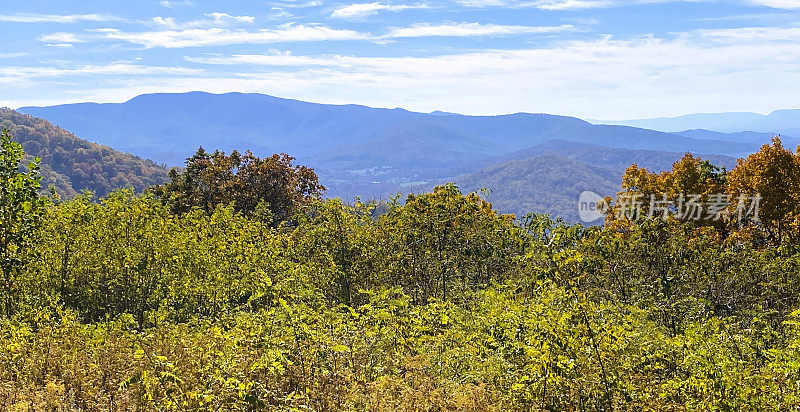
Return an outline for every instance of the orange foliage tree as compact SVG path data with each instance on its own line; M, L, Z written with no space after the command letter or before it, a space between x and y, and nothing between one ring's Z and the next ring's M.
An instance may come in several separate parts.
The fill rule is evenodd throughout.
M727 191L734 196L753 196L760 195L762 199L759 212L759 218L764 229L770 238L779 242L787 237L791 239L796 237L800 195L800 156L783 147L780 137L775 137L771 144L762 145L761 150L744 159L739 159L736 168L731 172L728 180Z

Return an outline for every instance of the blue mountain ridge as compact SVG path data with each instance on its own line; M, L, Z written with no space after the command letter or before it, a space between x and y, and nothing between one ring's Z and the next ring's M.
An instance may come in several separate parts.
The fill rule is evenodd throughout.
M373 108L359 105L335 105L312 103L252 93L213 94L201 92L140 95L124 103L84 103L42 107L22 107L18 111L43 118L86 139L170 165L179 165L200 146L210 149L233 150L250 150L259 155L283 152L297 156L298 162L315 167L330 196L355 197L379 197L453 180L488 166L495 160L546 143L556 141L618 149L705 153L738 157L751 153L768 140L736 139L724 136L677 134L620 125L596 125L574 117L545 114L521 113L491 116L473 116L439 112L421 113L398 109Z

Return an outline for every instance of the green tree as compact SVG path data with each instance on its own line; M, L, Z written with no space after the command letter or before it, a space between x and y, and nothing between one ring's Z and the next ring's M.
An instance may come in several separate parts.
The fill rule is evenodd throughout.
M514 215L501 215L492 209L492 205L473 193L464 196L453 183L435 187L432 193L408 196L405 205L395 207L380 219L379 231L385 255L378 255L385 261L381 264L383 277L378 283L402 286L414 299L415 303L426 303L431 298L458 300L471 290L476 290L503 278L514 264L512 257L520 253L524 243L524 237L520 228L514 224Z
M28 164L26 170L20 170L20 164L25 155L22 146L12 140L8 131L4 129L0 135L0 269L2 273L0 280L0 302L7 316L12 314L15 301L18 297L16 279L22 271L36 241L36 237L45 209L46 200L39 197L40 179L38 158Z
M210 154L201 147L193 156L187 159L185 171L181 172L176 169L170 170L170 181L165 184L154 188L153 192L167 204L176 213L185 213L194 208L200 208L211 214L218 205L227 205L233 202L235 211L250 215L255 212L259 204L265 203L276 223L287 220L301 207L320 197L326 188L318 183L318 177L311 168L292 164L294 158L286 154L276 155L260 159L248 151L242 154L234 150L229 156L219 151Z

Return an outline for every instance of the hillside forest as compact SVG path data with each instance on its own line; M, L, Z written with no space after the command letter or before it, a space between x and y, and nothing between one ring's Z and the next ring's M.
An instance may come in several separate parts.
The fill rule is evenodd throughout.
M42 180L41 184L43 193L54 189L62 198L70 198L85 191L90 191L99 196L107 196L114 188L129 187L139 192L150 186L163 183L167 178L167 169L150 160L146 160L128 153L122 153L109 147L84 140L67 131L53 125L49 121L0 107L0 129L6 128L23 147L28 156L25 161L29 161L35 156L41 160L39 164Z
M602 227L571 225L544 215L501 215L477 193L463 193L453 183L381 204L325 199L315 172L286 155L259 158L249 153L199 151L162 183L139 194L129 189L80 194L69 200L42 195L40 160L24 154L45 149L25 146L25 133L2 132L0 160L0 410L17 411L45 410L240 411L264 410L333 411L795 410L800 402L800 156L775 140L728 171L690 154L659 174L633 164L624 174L620 192ZM621 197L634 195L673 201L692 195L703 205L720 196L761 196L758 216L736 219L735 202L709 219L653 212L644 206L635 213L619 213Z

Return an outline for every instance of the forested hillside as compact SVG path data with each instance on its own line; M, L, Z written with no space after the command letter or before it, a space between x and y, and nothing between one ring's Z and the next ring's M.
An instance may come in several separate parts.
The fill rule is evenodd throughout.
M84 140L63 129L54 126L45 120L7 109L0 109L0 129L7 128L15 140L20 142L29 156L41 158L42 187L47 190L52 185L61 197L71 197L88 189L99 196L107 196L113 189L129 187L139 192L150 186L164 182L167 176L166 168L155 163L130 154L120 152L111 148Z
M468 191L486 190L485 196L499 210L516 214L521 216L532 211L543 213L548 212L569 222L579 222L577 201L582 191L592 191L604 196L615 194L619 189L620 172L609 168L572 160L563 156L552 154L545 154L522 160L516 160L494 165L457 179L458 185Z
M293 164L291 157L254 157L198 152L183 171L173 171L167 184L137 195L130 191L114 191L97 204L84 196L53 205L39 195L37 166L19 169L23 149L3 134L0 163L0 410L312 410L316 411L745 410L792 410L800 408L800 247L800 157L776 141L726 171L689 154L662 173L631 166L604 227L571 226L536 214L520 220L499 213L477 194L465 195L451 183L388 205L386 213L376 213L375 205L321 199L313 170ZM761 215L741 214L736 202L700 219L663 206L623 211L625 197L656 195L665 201L680 201L687 195L707 210L718 203L717 195L752 198L761 193Z

